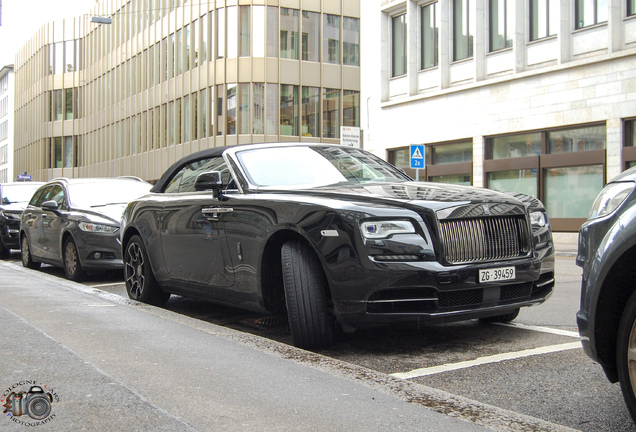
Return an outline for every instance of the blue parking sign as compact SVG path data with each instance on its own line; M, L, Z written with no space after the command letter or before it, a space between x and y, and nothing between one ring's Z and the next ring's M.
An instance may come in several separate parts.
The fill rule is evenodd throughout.
M415 169L422 169L425 167L424 150L424 145L410 145L410 168Z

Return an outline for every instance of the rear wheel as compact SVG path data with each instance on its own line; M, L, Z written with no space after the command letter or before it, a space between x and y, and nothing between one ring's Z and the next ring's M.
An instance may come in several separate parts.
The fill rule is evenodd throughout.
M312 250L303 241L295 240L284 243L281 253L284 285L289 324L294 345L301 348L310 349L321 349L334 343L335 322L328 309L328 302L327 293L328 287L325 275L318 259Z
M21 241L21 253L22 263L24 267L31 269L37 269L41 267L41 263L33 261L30 251L30 247L28 239L24 234Z
M124 264L125 282L126 288L129 298L146 303L158 306L165 304L171 295L163 291L159 288L151 268L143 242L139 236L135 235L127 243L124 255Z
M507 314L505 314L489 317L479 319L484 322L497 323L501 323L510 322L517 318L519 314L520 310L520 308L518 308Z
M624 310L619 325L617 339L617 362L618 374L622 392L628 409L633 419L636 421L636 318L636 291L630 297Z
M63 258L64 270L67 278L74 281L82 281L86 276L86 272L83 270L76 245L70 236L64 243L63 254Z

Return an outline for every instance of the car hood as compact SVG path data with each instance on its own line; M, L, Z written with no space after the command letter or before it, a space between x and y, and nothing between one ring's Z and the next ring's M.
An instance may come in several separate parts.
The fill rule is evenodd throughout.
M73 212L78 213L85 214L89 219L92 215L102 217L111 220L113 224L119 225L120 224L123 212L126 206L125 204L113 204L111 205L99 206L88 209L74 209Z
M437 183L433 183L410 181L412 182L383 182L344 186L340 185L329 186L293 192L357 201L362 200L376 203L409 208L416 210L426 209L438 212L445 218L503 214L512 212L517 213L525 207L542 207L539 201L526 195L505 193L479 187ZM466 210L475 208L472 213L467 215Z
M21 203L20 202L16 203L4 204L0 206L0 210L10 212L17 213L21 213L26 207L27 203L23 202Z

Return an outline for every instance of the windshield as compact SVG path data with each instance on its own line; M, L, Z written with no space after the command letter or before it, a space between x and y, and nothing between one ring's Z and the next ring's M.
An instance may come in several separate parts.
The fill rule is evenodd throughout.
M88 208L119 204L125 204L149 192L150 188L152 187L149 183L132 180L103 179L98 182L80 183L69 185L69 197L72 207L88 209Z
M33 194L40 185L41 187L41 183L32 184L30 183L18 183L14 184L6 184L2 186L2 204L23 203L29 202Z
M410 179L399 170L372 154L357 148L338 146L300 146L296 147L278 147L254 149L238 152L237 156L252 184L263 187L315 187L324 186L340 183L356 183L394 181L406 181Z

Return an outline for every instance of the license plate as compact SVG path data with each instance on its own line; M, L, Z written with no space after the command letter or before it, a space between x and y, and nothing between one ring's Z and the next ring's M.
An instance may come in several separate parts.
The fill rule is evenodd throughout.
M506 267L487 269L483 269L479 270L479 283L495 282L515 279L515 267L513 266L511 267Z

